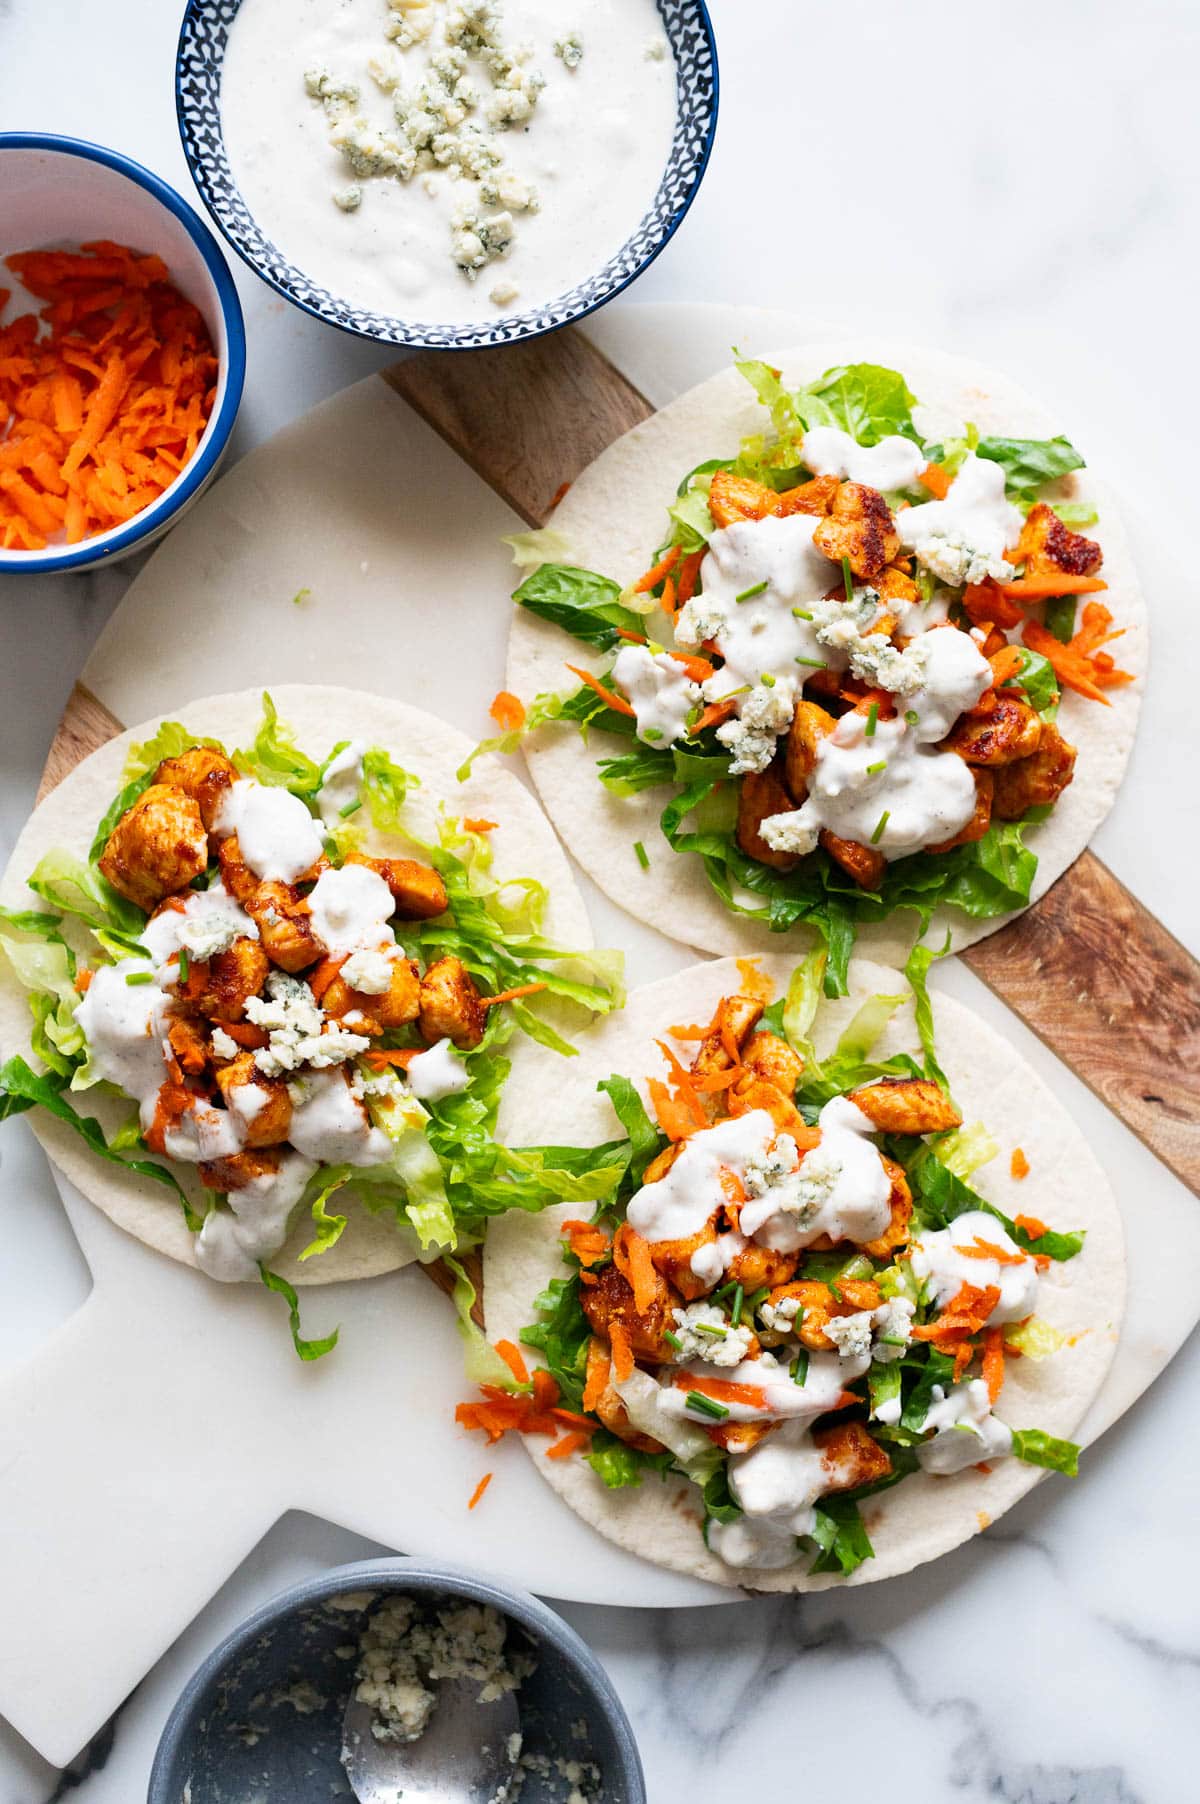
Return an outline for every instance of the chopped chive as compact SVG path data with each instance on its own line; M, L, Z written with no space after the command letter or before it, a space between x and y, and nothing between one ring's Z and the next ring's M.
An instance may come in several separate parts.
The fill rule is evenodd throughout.
M825 661L797 656L793 661L799 665L818 669L822 669L826 668Z
M677 1335L670 1331L664 1331L664 1340L676 1351L682 1351L682 1341Z
M362 798L358 798L339 810L339 818L347 819L359 810L362 806Z
M814 617L811 611L806 610L799 607L793 607L791 610L793 617L807 621L812 621Z
M905 1338L893 1336L881 1336L879 1339L879 1344L888 1346L899 1347L907 1347L909 1343Z
M791 1374L794 1383L802 1387L806 1383L809 1367L809 1356L808 1349L802 1346L799 1350Z
M853 592L854 588L853 577L848 557L843 557L841 561L846 603L853 602Z
M772 689L776 684L776 678L771 672L761 673L760 681L762 685Z
M866 775L874 775L887 769L887 760L881 760L866 767Z
M736 1328L740 1325L744 1296L743 1286L739 1283L734 1290L733 1300L730 1312L731 1325Z
M126 984L132 986L146 984L153 982L153 974L149 972L136 972L127 974L125 980Z
M768 588L768 579L763 580L747 588L735 596L735 603L741 603L753 598L762 593Z
M717 1338L727 1338L728 1330L725 1326L698 1322L694 1324L695 1331Z
M687 1393L686 1400L687 1407L714 1420L723 1420L730 1415L730 1409L696 1390Z
M187 949L181 949L178 958L179 981L184 984L188 981L190 965L189 955Z
M877 844L881 838L885 829L890 816L890 810L884 810L871 836L871 844Z
M828 1287L833 1298L840 1304L844 1299L841 1292L836 1282L830 1280Z
M872 702L868 710L865 734L866 738L874 738L879 716L879 706L878 702Z
M905 714L905 721L910 727L919 724L919 714L914 710L908 710Z
M302 605L312 594L311 588L307 587L302 587L296 592L292 598L292 604L296 606Z
M640 865L644 870L649 868L650 861L643 843L640 840L635 842L633 848L638 861Z

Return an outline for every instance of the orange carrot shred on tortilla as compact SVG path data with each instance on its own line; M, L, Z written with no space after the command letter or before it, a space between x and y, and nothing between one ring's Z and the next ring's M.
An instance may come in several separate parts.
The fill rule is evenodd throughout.
M976 1333L982 1328L1000 1299L1000 1289L996 1286L978 1287L965 1282L949 1303L946 1310L933 1322L915 1326L912 1330L912 1338L925 1341L940 1342Z
M649 1244L627 1223L623 1223L613 1238L613 1260L619 1272L626 1278L632 1289L634 1306L640 1315L647 1313L654 1302L658 1289L658 1276L652 1260Z
M495 1351L508 1367L516 1381L521 1384L527 1384L531 1381L528 1368L519 1347L509 1340L501 1340L495 1343Z
M481 817L464 817L462 824L466 831L479 834L483 834L493 830L498 826L497 822Z
M560 1394L557 1382L546 1369L538 1367L533 1374L533 1404L538 1411L548 1411L560 1402Z
M609 1255L610 1247L609 1237L595 1224L577 1220L569 1220L561 1225L570 1251L583 1267L590 1267Z
M492 1480L494 1474L490 1471L484 1474L475 1488L468 1503L468 1510L473 1510L481 1500Z
M729 1088L746 1074L744 1067L739 1064L730 1069L724 1070L707 1076L691 1078L692 1086L698 1094L705 1095L720 1093Z
M996 1403L1004 1384L1004 1351L1003 1328L997 1326L984 1329L983 1340L982 1374L988 1388L989 1398L992 1404Z
M640 577L633 585L634 592L642 594L650 592L672 572L681 555L682 549L678 544L670 548L663 558Z
M374 1070L382 1071L394 1066L404 1069L419 1055L420 1048L409 1048L405 1049L370 1049L361 1055L364 1061Z
M1010 644L987 660L991 668L993 686L998 688L1020 673L1025 662L1020 647Z
M525 725L526 713L524 705L514 693L502 690L496 694L489 708L489 715L504 732L518 731Z
M550 511L557 507L569 491L572 485L569 480L561 483L556 490L550 502Z
M587 1416L563 1407L554 1407L550 1412L555 1420L574 1428L590 1436L596 1431L598 1425Z
M698 1125L690 1109L672 1094L665 1083L658 1079L652 1078L647 1081L647 1090L660 1128L671 1142L683 1141L698 1130Z
M577 1430L567 1434L545 1450L545 1457L556 1460L564 1460L589 1444L589 1435Z
M612 1367L617 1384L625 1381L634 1371L634 1362L631 1342L628 1330L620 1321L613 1320L609 1326L609 1335L612 1354Z
M670 1079L676 1099L689 1114L696 1130L709 1126L707 1116L690 1074L682 1065L672 1049L664 1041L656 1041L659 1049L667 1063L670 1074Z
M644 646L648 643L647 636L629 629L621 628L615 628L617 636L629 642Z
M23 489L7 482L0 493L0 534L7 548L38 549L60 534L71 545L133 518L169 488L200 441L215 399L218 362L202 314L171 285L164 262L103 240L71 251L17 253L6 260L29 292L47 305L0 325L0 435L6 469L28 472ZM28 456L19 455L22 439L34 447ZM163 462L146 453L162 449ZM61 505L46 511L49 497Z
M676 598L680 608L694 596L701 566L707 551L707 546L684 557L680 565Z
M309 986L315 999L319 1002L333 984L349 955L342 955L337 957L330 957L322 960L308 980Z
M1013 1265L1025 1262L1026 1257L1025 1253L1012 1253L979 1235L974 1235L972 1245L958 1245L955 1250L963 1256L979 1259L990 1259L1001 1265Z
M1099 578L1062 573L1042 577L1026 577L995 585L999 592L1011 600L1024 604L1037 602L1069 595L1090 594L1108 589L1107 582Z
M701 1376L686 1372L675 1377L675 1386L686 1391L694 1391L713 1400L726 1404L739 1404L756 1409L767 1409L768 1401L765 1390L761 1387Z
M1014 1179L1020 1181L1027 1177L1031 1168L1029 1160L1022 1148L1018 1147L1013 1150L1011 1157L1010 1166L1011 1175Z
M602 1342L593 1341L588 1360L586 1380L582 1398L582 1406L585 1411L595 1410L610 1382L611 1362L609 1356L595 1349L602 1348Z
M622 695L606 688L594 674L581 667L567 663L566 668L579 678L584 684L595 692L606 704L617 712L624 714L631 718L635 718L635 710Z
M1025 1232L1032 1241L1042 1238L1048 1231L1047 1225L1040 1218L1024 1214L1018 1214L1015 1218L1014 1225L1019 1229Z
M944 499L951 486L952 478L943 466L931 462L919 473L918 480L925 489L936 499Z
M691 727L689 737L695 737L709 727L721 724L733 714L736 704L733 698L710 703Z
M546 982L538 981L512 988L489 997L482 998L482 1007L486 1009L507 1002L520 999L547 990Z
M671 1027L667 1030L671 1037L686 1042L703 1040L710 1030L708 1026L700 1026L696 1024L682 1024Z

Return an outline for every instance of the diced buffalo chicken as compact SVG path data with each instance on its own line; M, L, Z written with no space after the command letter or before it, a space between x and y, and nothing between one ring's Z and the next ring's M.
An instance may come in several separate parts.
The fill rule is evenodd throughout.
M733 1255L727 1266L725 1281L741 1285L746 1293L787 1283L795 1275L800 1259L799 1253L785 1253L762 1246L751 1240L742 1251Z
M717 1218L715 1214L713 1220L693 1235L678 1239L650 1242L650 1255L653 1264L686 1302L694 1301L708 1294L724 1279L711 1280L696 1273L692 1268L692 1257L703 1248L714 1245L718 1239Z
M736 994L723 998L716 1009L711 1027L702 1040L692 1062L691 1073L702 1079L730 1069L733 1063L726 1043L727 1039L740 1053L748 1037L762 1016L764 1005L760 999L747 995Z
M478 1045L483 1036L486 1024L486 1014L480 994L466 966L457 956L447 955L428 967L419 985L419 1020L421 1036L429 1046L446 1036L459 1048L469 1049Z
M787 788L797 805L806 799L809 781L817 763L817 749L821 740L835 729L836 722L832 716L812 702L801 698L797 704L787 738L785 754L785 775Z
M205 1187L223 1192L244 1188L260 1178L274 1178L280 1169L282 1153L274 1147L244 1150L213 1161L202 1162L198 1167L199 1180Z
M769 1114L778 1132L793 1134L807 1132L807 1125L791 1098L754 1071L749 1072L725 1093L728 1099L728 1111L731 1116L740 1116L755 1110L763 1110Z
M612 1325L617 1322L627 1331L634 1356L649 1362L664 1363L671 1358L671 1348L664 1335L673 1328L673 1297L666 1280L658 1272L654 1295L645 1311L636 1309L632 1285L613 1263L600 1267L595 1273L596 1283L580 1286L580 1302L593 1331L606 1339L610 1339Z
M730 1452L739 1453L747 1452L779 1427L780 1423L764 1421L747 1421L715 1424L707 1430L710 1438L715 1444Z
M962 1114L936 1083L929 1079L913 1078L885 1078L880 1081L848 1092L847 1100L858 1108L879 1132L919 1135L946 1131L961 1126Z
M356 1018L348 1024L353 1031L374 1035L400 1027L418 1018L421 1004L420 980L415 962L399 956L392 963L388 990L378 995L354 990L338 975L321 996L321 1005L328 1016L341 1020L350 1014Z
M155 783L179 787L196 802L206 829L212 833L217 814L228 790L237 779L238 774L231 760L222 752L203 746L195 746L175 757L162 761L155 774Z
M269 957L259 942L243 937L207 962L191 961L187 981L178 986L178 994L190 1006L209 1019L218 1022L237 1022L243 1019L246 1000L262 991L270 969Z
M1073 780L1076 751L1052 723L1043 723L1038 749L1030 756L997 769L994 774L993 814L999 820L1015 820L1021 818L1031 806L1053 804Z
M589 1388L596 1383L602 1370L606 1375L606 1382L597 1400L592 1406L592 1411L607 1429L626 1444L645 1452L652 1453L662 1451L660 1443L634 1428L611 1377L611 1353L606 1341L594 1335L589 1343L585 1383Z
M1038 503L1031 510L1025 521L1015 553L1015 561L1024 564L1026 576L1040 579L1061 573L1073 576L1093 577L1101 567L1103 555L1099 544L1067 528L1047 503Z
M262 1148L281 1144L287 1140L292 1114L292 1105L285 1082L266 1078L256 1069L253 1051L243 1051L231 1061L218 1067L215 1079L227 1106L243 1124L247 1148ZM259 1101L257 1108L245 1108L245 1098L237 1098L232 1093L249 1089Z
M813 544L836 564L847 558L853 576L864 582L873 582L899 556L900 544L893 517L885 499L878 491L863 484L848 482L841 484L831 512L818 525L813 536Z
M882 1160L891 1184L889 1200L890 1216L888 1226L879 1237L862 1245L862 1251L872 1258L889 1260L897 1249L907 1245L910 1235L910 1226L913 1209L911 1191L902 1166L883 1155Z
M830 1492L853 1490L887 1477L891 1470L891 1461L885 1450L875 1441L861 1422L847 1421L814 1430L812 1440L821 1453L822 1465L829 1477L826 1490Z
M448 894L441 876L431 867L414 860L376 858L352 852L345 859L346 864L363 865L377 873L389 887L396 904L396 913L403 919L419 920L432 918L444 913L448 905Z
M872 581L872 585L878 592L882 602L890 608L899 603L916 604L920 599L920 589L905 568L892 564L880 572ZM875 631L883 630L877 622L870 630Z
M969 820L957 834L942 842L930 845L927 849L933 855L947 852L962 844L975 842L985 835L990 824L993 806L995 774L991 768L973 767L972 773L974 778L976 793L974 811Z
M778 496L777 512L784 517L796 514L819 516L827 515L832 511L841 485L838 477L828 475L817 477L804 484L782 492Z
M749 772L742 777L738 790L736 836L738 847L746 856L767 867L784 872L792 870L798 862L797 855L774 850L761 835L762 822L770 816L791 811L794 803L784 782L780 761L776 760L763 772Z
M323 956L323 948L312 929L309 905L296 888L278 881L261 881L243 904L258 928L261 942L273 962L292 975L308 969Z
M148 913L166 896L185 889L208 865L208 837L197 802L180 788L154 782L131 804L114 827L98 863L103 876L123 896Z
M729 472L719 470L713 474L709 495L709 510L717 528L725 528L743 520L758 520L779 512L781 496L765 485Z
M205 1071L209 1062L210 1046L206 1025L185 1016L179 1015L172 1017L168 1030L168 1041L174 1056L184 1074L194 1076Z
M1041 718L1026 700L1014 691L996 690L996 704L990 713L964 715L942 743L944 749L955 752L971 765L1002 766L1030 756L1038 749L1043 730Z
M819 835L819 842L833 860L853 878L863 889L876 889L883 878L886 867L886 858L876 848L845 839L823 828Z
M743 1063L747 1071L772 1086L786 1098L792 1101L803 1070L803 1061L782 1038L768 1032L758 1032L751 1037L744 1051Z
M795 1331L803 1345L812 1351L828 1351L835 1345L824 1329L832 1316L846 1316L878 1307L883 1299L877 1285L869 1280L838 1279L841 1300L836 1298L828 1285L820 1281L800 1279L775 1287L767 1300L775 1308L786 1298L796 1298L803 1312L797 1314Z

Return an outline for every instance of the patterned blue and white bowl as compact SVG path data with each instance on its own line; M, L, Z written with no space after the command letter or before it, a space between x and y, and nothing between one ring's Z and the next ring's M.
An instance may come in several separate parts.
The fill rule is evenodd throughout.
M678 228L702 181L715 134L719 87L716 46L705 0L656 0L677 70L677 116L670 154L653 205L619 252L593 275L539 308L491 321L433 325L367 310L319 285L283 255L251 213L232 174L222 134L220 91L225 45L243 0L187 0L177 52L176 79L177 112L183 145L196 185L216 224L245 261L278 292L305 311L341 329L383 343L448 350L512 344L537 337L593 312L623 290L657 257Z
M164 259L173 283L203 314L218 360L217 392L208 423L195 452L173 483L130 521L71 546L52 542L42 551L0 551L0 575L83 570L118 560L153 543L199 496L215 474L232 432L243 388L246 354L243 318L235 286L216 239L198 215L165 181L121 153L78 139L43 133L0 132L0 254L108 238ZM10 315L36 304L17 295L9 309Z

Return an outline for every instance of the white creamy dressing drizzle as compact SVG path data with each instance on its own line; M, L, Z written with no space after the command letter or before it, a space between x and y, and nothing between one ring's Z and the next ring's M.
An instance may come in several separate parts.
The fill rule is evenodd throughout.
M413 1095L423 1102L436 1102L465 1090L469 1082L469 1074L465 1065L455 1054L452 1041L448 1037L440 1040L411 1060L406 1072L409 1087Z
M965 1282L981 1289L997 1287L1001 1297L987 1319L992 1324L1019 1322L1035 1312L1039 1278L1035 1261L1017 1246L998 1219L985 1211L972 1210L959 1215L947 1229L925 1232L912 1246L912 1268L915 1275L930 1286L930 1293L940 1309L945 1307ZM1020 1258L1020 1263L1003 1263L991 1257L970 1257L958 1249L973 1245L977 1238Z
M321 819L327 829L333 830L343 824L342 810L350 807L358 801L363 772L362 757L367 748L365 741L356 740L351 742L331 760L325 770L321 786L316 793L315 800Z
M281 252L315 281L359 307L430 323L475 320L538 307L592 275L621 248L653 203L675 129L676 75L654 0L590 0L573 14L558 0L504 0L503 42L531 47L529 66L547 81L528 120L506 131L486 123L492 83L481 61L472 55L466 71L480 98L467 123L478 120L503 157L498 199L481 202L481 184L443 168L418 169L410 179L358 179L330 140L331 120L320 100L305 97L304 72L317 67L359 89L347 117L363 119L368 137L396 139L396 101L414 93L425 75L450 6L431 6L436 28L427 43L400 50L387 43L386 26L405 17L373 0L245 0L230 31L222 70L221 107L224 140L235 178L250 210ZM455 215L503 216L510 182L537 195L536 214L509 199L512 248L471 282L454 263L452 224ZM574 26L581 27L583 58L571 69L553 53L553 42ZM399 89L389 89L369 73L372 62L390 84L398 71ZM333 204L334 193L351 199L350 211ZM358 204L345 192L356 185L362 194Z
M253 920L226 891L218 878L207 890L186 892L177 899L183 906L167 906L146 924L140 935L140 942L150 953L156 975L162 975L181 950L186 950L191 958L200 963L225 950L238 938L259 939L259 931ZM177 977L177 968L170 975Z
M379 874L365 865L348 864L340 868L323 871L308 898L312 930L329 954L336 956L362 950L395 950L395 942L390 923L396 905L387 884Z
M612 674L618 686L635 711L637 736L647 743L667 746L686 733L689 715L701 702L701 688L688 677L681 663L665 652L653 653L645 646L626 645L616 657Z
M348 1079L343 1065L328 1069L309 1071L288 1088L293 1092L293 1108L288 1139L301 1153L320 1164L348 1163L363 1166L387 1163L393 1148L388 1136L370 1122L365 1104Z
M732 1253L743 1249L750 1238L777 1251L796 1251L824 1235L861 1244L879 1237L890 1220L890 1183L875 1145L867 1138L874 1130L865 1115L843 1096L827 1102L819 1117L821 1144L800 1156L790 1135L779 1134L767 1111L755 1110L720 1122L689 1137L665 1176L641 1188L630 1201L626 1219L649 1243L690 1238L706 1228L724 1200L720 1174L723 1168L737 1176L748 1194L740 1214L741 1233L720 1238L737 1242L732 1249L704 1246L692 1260L693 1271L716 1280Z
M868 1370L871 1355L844 1358L833 1352L812 1352L804 1384L796 1384L787 1365L778 1365L771 1355L745 1360L721 1375L721 1383L753 1387L763 1393L766 1403L736 1401L723 1394L722 1403L733 1422L794 1421L810 1422L833 1409L847 1384ZM681 1378L696 1378L702 1384L713 1377L712 1367L698 1360L667 1368L660 1400L663 1412L676 1418L710 1425L712 1417L688 1403L688 1389L675 1382Z
M758 521L740 521L713 533L701 569L702 593L683 608L675 637L689 649L712 638L725 662L722 670L704 686L706 699L716 702L742 688L759 686L765 673L798 694L813 666L829 661L816 638L814 624L791 612L826 594L840 572L812 543L819 516L796 514L781 518L773 515ZM765 582L766 588L738 603L737 597ZM798 665L797 658L809 658L810 665Z
M261 879L295 884L323 854L322 834L304 802L284 787L264 785L252 779L240 779L224 793L214 822L216 832L225 836L236 832L242 858L251 871Z
M950 1475L982 1461L1011 1454L1012 1436L1010 1429L992 1414L987 1383L981 1379L975 1379L944 1392L941 1386L932 1387L932 1402L921 1427L937 1430L932 1439L917 1448L917 1456L923 1470L938 1475Z
M969 452L944 498L897 510L895 520L901 543L941 574L938 542L975 553L978 559L1001 561L1007 548L1015 545L1024 524L1019 510L1006 500L1004 467ZM974 574L977 581L986 570Z
M97 969L74 1014L87 1042L90 1073L98 1080L110 1082L139 1103L143 1132L153 1124L158 1093L168 1076L165 1044L168 1025L168 997L157 982L128 984L126 978L148 974L146 961L131 957Z
M873 446L861 446L848 434L834 427L817 427L805 432L803 443L803 462L816 475L830 475L885 492L913 487L928 462L921 447L900 435L886 437Z
M229 1210L211 1208L193 1244L197 1263L206 1274L219 1281L236 1282L257 1278L259 1262L272 1258L286 1238L289 1220L315 1167L312 1161L293 1151L282 1149L279 1170L254 1179L248 1185L228 1193Z
M924 745L900 715L892 721L877 720L875 734L867 736L867 717L853 712L842 716L833 732L820 741L806 799L799 809L766 818L762 835L775 850L802 855L813 850L823 828L841 838L872 847L890 861L951 838L972 818L977 793L971 770L960 756Z

